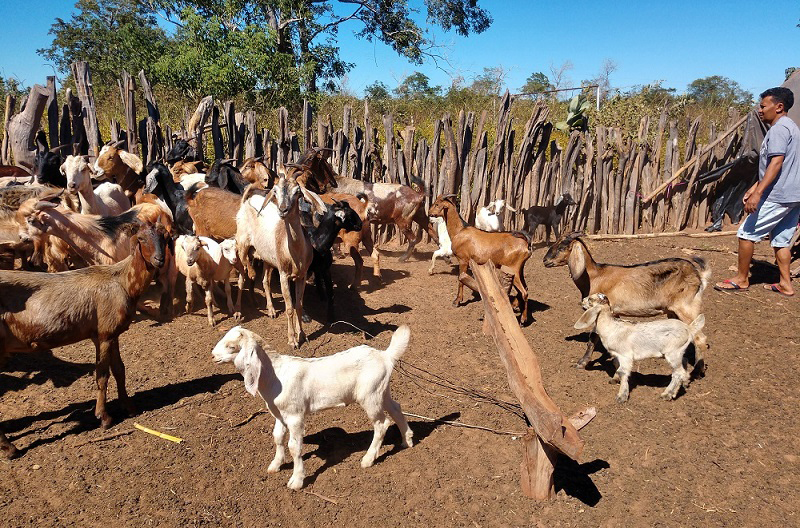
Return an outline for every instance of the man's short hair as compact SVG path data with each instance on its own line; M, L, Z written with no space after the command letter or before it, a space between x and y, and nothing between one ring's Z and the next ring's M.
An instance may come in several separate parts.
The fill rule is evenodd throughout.
M783 103L784 111L788 111L793 106L794 100L794 94L790 89L783 87L775 87L767 90L760 94L760 98L762 99L768 96L772 97L776 104L779 103Z

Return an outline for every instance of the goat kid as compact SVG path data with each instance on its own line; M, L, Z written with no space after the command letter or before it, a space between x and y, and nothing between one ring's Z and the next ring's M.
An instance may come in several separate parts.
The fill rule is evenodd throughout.
M478 212L475 219L475 227L484 231L491 232L495 232L504 231L504 216L503 208L507 209L513 212L517 212L514 208L505 204L505 200L496 200L481 208Z
M430 267L428 272L431 276L434 272L435 263L437 258L449 257L453 256L452 246L448 231L446 222L443 218L432 216L430 218L431 224L435 226L437 231L439 249L433 252Z
M569 193L564 193L554 205L548 206L533 206L527 209L523 212L524 218L524 224L523 229L529 236L532 240L536 229L539 225L544 224L546 232L546 244L549 244L551 229L555 234L555 239L559 238L560 225L565 212L568 206L577 204L573 199Z
M687 371L686 349L703 327L705 322L704 316L700 313L690 324L674 319L666 319L635 324L619 320L613 316L608 297L600 292L586 297L582 302L582 307L586 310L574 326L577 330L592 329L599 335L604 346L614 358L618 364L616 375L621 383L616 399L618 403L623 403L629 399L629 379L633 366L633 362L645 359L664 357L672 369L671 382L661 395L661 399L670 400L675 399L681 386L688 387L690 377Z
M305 475L302 453L305 418L308 414L334 407L357 403L363 408L373 425L374 433L371 445L361 461L361 468L371 467L377 457L390 421L388 414L399 427L404 448L413 446L412 433L398 403L391 398L389 383L394 365L407 349L410 338L410 328L402 325L394 332L387 350L378 350L364 344L329 356L308 359L277 354L255 333L238 326L231 329L214 347L212 353L215 363L232 362L244 378L245 389L253 396L260 395L275 420L273 435L276 447L275 457L266 470L270 473L278 472L285 459L284 440L288 429L289 434L288 447L294 463L292 475L287 484L290 489L297 490L303 488Z
M80 212L84 214L94 214L104 216L118 215L129 209L132 204L119 185L109 182L104 182L93 189L92 180L92 168L88 161L88 156L77 156L69 155L59 169L66 178L67 182L66 189L70 194L78 196L80 203Z

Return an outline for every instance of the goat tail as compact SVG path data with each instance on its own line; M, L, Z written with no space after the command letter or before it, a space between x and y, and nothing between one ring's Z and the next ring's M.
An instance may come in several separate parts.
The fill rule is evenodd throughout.
M701 280L701 286L698 292L699 295L701 295L708 285L711 277L712 272L711 268L708 264L704 258L696 256L691 257L691 261L697 270Z
M400 358L406 350L410 340L411 332L409 326L405 325L401 325L393 334L390 343L385 352L388 357L394 362Z
M195 182L185 191L184 195L187 202L193 200L199 191L208 186L203 182Z
M703 314L699 314L689 325L689 328L692 338L696 335L701 331L705 324L705 318Z
M532 235L529 233L525 231L519 230L513 230L509 232L515 237L520 238L526 241L529 246L531 245L532 241Z

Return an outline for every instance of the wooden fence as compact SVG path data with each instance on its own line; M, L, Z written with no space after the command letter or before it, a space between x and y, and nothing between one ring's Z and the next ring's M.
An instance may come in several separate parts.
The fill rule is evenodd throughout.
M578 202L566 217L566 228L606 234L654 233L703 227L709 219L714 186L695 187L696 176L732 160L740 151L744 120L731 108L724 132L710 122L708 147L698 144L699 118L689 125L683 150L678 143L680 123L669 118L665 107L656 123L644 116L635 135L618 128L597 127L589 131L573 131L564 147L553 138L548 106L537 102L519 138L510 113L513 102L508 93L502 98L491 143L487 129L488 112L461 111L457 117L446 114L434 122L432 140L417 136L414 126L397 131L391 115L384 115L380 124L371 122L368 102L364 102L364 123L354 123L351 106L344 107L340 129L334 126L331 115L315 116L309 103L304 104L301 132L290 131L288 110L278 108L278 130L258 129L256 111L237 112L232 100L216 104L210 96L202 100L195 111L174 128L161 122L157 103L144 72L137 74L148 115L137 121L135 101L137 82L125 71L118 82L126 123L110 123L110 140L128 138L131 151L141 156L144 162L163 157L176 137L185 138L217 158L244 158L261 155L274 170L281 163L296 161L305 147L320 146L332 149L331 162L336 172L359 179L414 184L427 190L427 205L439 194L458 194L462 216L471 223L478 208L495 199L503 199L518 210L535 205L550 205L566 191ZM15 101L7 99L6 134L0 154L4 163L33 163L33 138L46 108L50 145L77 143L81 152L94 157L103 143L97 122L88 64L79 62L72 65L78 96L68 92L59 117L54 78L48 78L47 88L35 85L19 113L11 117ZM507 218L508 229L521 228L521 214ZM382 126L385 140L381 146L378 126Z

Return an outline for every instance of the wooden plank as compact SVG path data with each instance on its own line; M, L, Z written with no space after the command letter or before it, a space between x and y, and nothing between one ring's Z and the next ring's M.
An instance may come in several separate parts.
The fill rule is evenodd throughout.
M258 132L256 120L256 111L251 109L246 112L245 117L246 138L245 140L244 159L251 158L256 156L256 147Z
M10 165L11 163L9 135L9 124L16 107L16 99L12 94L7 94L5 102L4 129L3 127L4 133L1 147L0 148L0 161L5 165Z
M99 129L93 92L91 75L88 63L84 61L78 61L71 64L70 67L76 86L79 98L83 107L81 112L84 128L86 132L86 139L88 143L90 156L97 156L102 142Z
M59 145L59 134L58 130L59 122L59 110L55 80L55 76L47 76L47 81L46 86L48 93L47 109L48 129L48 135L51 147L55 147Z
M313 136L312 132L313 116L313 109L311 103L306 99L304 99L303 106L302 122L303 146L305 150L307 150L313 147Z
M187 123L187 132L189 135L188 142L196 148L201 159L205 159L204 145L203 140L203 132L206 122L210 116L213 105L213 96L205 96L199 103L196 109Z
M137 130L137 124L135 100L135 83L133 78L128 72L123 70L121 74L121 78L117 81L123 105L126 122L127 150L131 153L139 156L139 136Z

